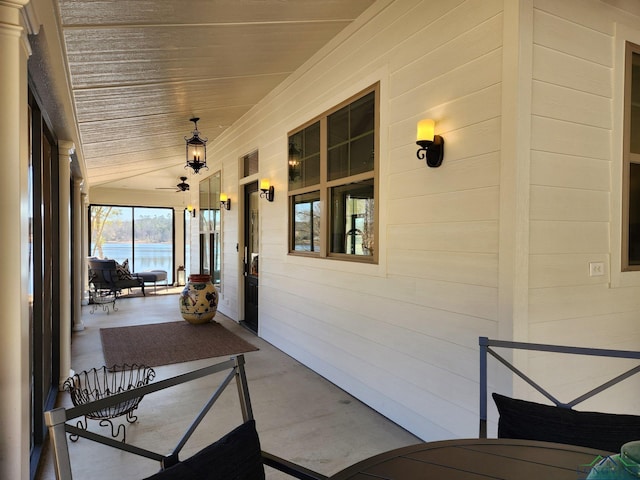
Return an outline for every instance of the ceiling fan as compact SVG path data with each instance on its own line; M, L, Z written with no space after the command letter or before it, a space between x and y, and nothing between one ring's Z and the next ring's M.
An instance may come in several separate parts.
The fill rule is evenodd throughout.
M183 176L181 177L180 178L181 182L176 185L176 187L158 187L155 189L169 189L173 190L177 188L176 192L184 192L189 190L190 189L189 184L186 183L187 177Z

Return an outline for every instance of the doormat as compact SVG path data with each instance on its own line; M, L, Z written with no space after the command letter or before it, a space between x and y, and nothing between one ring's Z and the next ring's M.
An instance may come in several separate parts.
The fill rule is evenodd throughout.
M218 323L214 322L203 324L195 325L182 321L100 329L103 352L106 365L110 367L114 365L134 364L149 366L158 366L191 361L200 359L225 356L258 350L258 348L228 330Z

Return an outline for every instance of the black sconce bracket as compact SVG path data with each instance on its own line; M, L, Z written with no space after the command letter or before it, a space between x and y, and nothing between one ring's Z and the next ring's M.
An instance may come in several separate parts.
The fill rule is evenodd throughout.
M417 151L417 158L421 160L426 160L426 163L429 167L434 168L438 167L442 164L444 152L444 139L438 135L434 135L434 141L420 140L416 142L420 147Z
M267 189L261 189L260 197L262 198L266 198L269 202L273 202L274 200L274 188L275 187L271 186Z

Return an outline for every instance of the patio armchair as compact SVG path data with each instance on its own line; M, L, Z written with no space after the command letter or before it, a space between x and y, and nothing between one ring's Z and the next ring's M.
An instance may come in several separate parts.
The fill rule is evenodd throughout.
M120 296L122 289L140 288L144 297L145 293L143 279L126 273L120 268L115 260L90 258L88 261L89 269L89 281L92 299L96 304L113 302L115 311L115 300Z
M640 352L576 347L495 340L480 336L480 438L487 438L487 360L490 355L550 401L554 405L547 405L508 397L494 392L492 396L499 412L498 429L498 438L507 438L546 441L594 448L599 450L617 453L623 444L640 439L640 416L572 410L574 406L588 399L610 387L640 372L640 364L568 402L562 402L555 397L497 352L496 348L559 353L566 354L640 360Z
M144 480L259 480L265 478L264 465L272 467L290 476L303 480L328 480L325 476L279 457L261 450L252 409L244 365L246 360L242 354L225 361L180 375L154 382L78 406L70 408L58 408L45 412L45 421L48 428L54 457L54 467L57 480L72 480L71 462L67 434L78 436L136 455L159 462L160 471L149 476ZM67 423L90 412L174 387L184 385L199 379L204 379L197 383L197 390L202 391L204 382L212 382L212 389L201 410L195 414L182 437L178 439L170 453L158 453L134 444L121 442ZM243 423L219 439L185 460L179 458L182 449L223 393L235 379ZM167 415L160 413L158 430L168 422ZM153 398L146 397L145 406L153 405ZM154 430L156 436L165 436L169 434ZM176 417L184 416L184 412L176 409ZM151 410L155 412L158 407L152 406ZM146 415L142 410L137 415ZM148 419L146 429L151 424Z

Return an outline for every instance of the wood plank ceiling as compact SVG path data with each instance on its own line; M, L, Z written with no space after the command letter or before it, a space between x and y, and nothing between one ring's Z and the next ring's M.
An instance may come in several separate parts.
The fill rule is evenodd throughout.
M81 148L86 163L89 185L119 188L150 189L173 186L184 173L184 136L189 136L194 127L189 118L199 116L198 128L211 142L375 1L368 0L58 0L60 20L67 55L69 74L81 139Z

